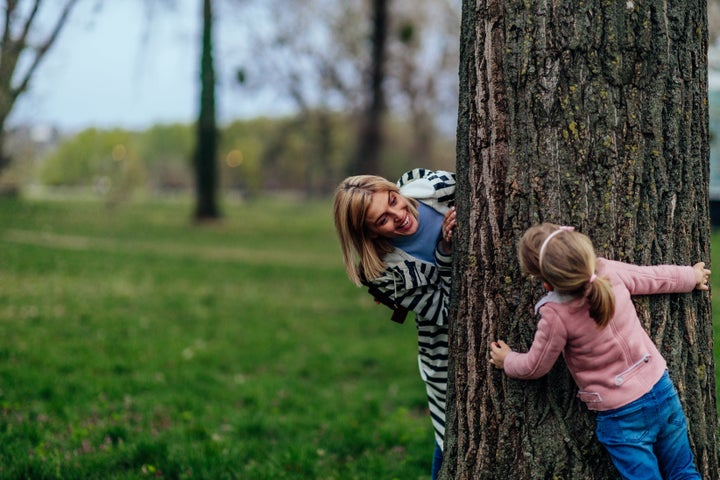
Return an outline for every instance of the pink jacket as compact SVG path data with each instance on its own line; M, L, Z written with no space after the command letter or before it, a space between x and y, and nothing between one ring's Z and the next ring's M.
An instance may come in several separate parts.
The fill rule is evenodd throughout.
M597 265L597 276L610 278L616 302L614 318L601 330L590 316L586 300L564 296L551 292L538 302L536 309L541 316L531 348L527 353L512 352L504 359L504 372L511 377L525 379L539 378L550 370L561 353L579 389L577 396L592 410L605 411L623 406L639 398L649 391L662 376L666 368L666 362L640 323L630 295L691 292L696 286L693 268L676 266L637 266L600 258Z

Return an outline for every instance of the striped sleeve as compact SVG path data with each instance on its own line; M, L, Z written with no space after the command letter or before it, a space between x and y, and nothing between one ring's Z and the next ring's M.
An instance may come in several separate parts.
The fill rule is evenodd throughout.
M450 296L452 269L452 258L436 249L436 256L437 266L422 262L405 261L401 264L388 269L384 275L373 281L381 290L401 305L427 320L437 324L445 324L447 320Z

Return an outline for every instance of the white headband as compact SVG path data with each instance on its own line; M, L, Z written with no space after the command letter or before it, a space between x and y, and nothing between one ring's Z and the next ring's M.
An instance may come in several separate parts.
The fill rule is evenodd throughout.
M569 226L560 226L559 228L547 236L542 245L540 249L538 263L539 268L542 263L542 261L546 247L551 239L558 234L564 231L573 231L575 227Z

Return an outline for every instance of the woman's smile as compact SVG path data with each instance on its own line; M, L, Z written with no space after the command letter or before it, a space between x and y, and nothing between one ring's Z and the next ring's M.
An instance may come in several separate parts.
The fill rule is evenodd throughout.
M372 234L388 238L399 236L407 236L415 234L418 226L416 218L411 213L409 209L407 200L397 192L389 191L382 191L373 193L371 202L366 213L365 222Z
M398 229L401 230L405 229L411 222L411 217L409 213L409 211L401 225L398 226Z

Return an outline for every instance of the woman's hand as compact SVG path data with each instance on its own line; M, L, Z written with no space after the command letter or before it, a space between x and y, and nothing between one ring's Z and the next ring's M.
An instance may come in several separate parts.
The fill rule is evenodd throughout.
M511 349L503 340L499 340L496 342L492 342L490 346L491 353L490 351L491 358L490 363L494 365L497 369L504 369L504 360L509 353L513 351Z
M704 262L697 262L693 267L695 274L696 285L696 289L701 290L709 290L708 281L711 271L704 268L705 264Z
M456 211L454 205L445 215L442 223L441 230L442 237L440 243L440 249L445 254L451 253L452 249L452 238L456 222Z

